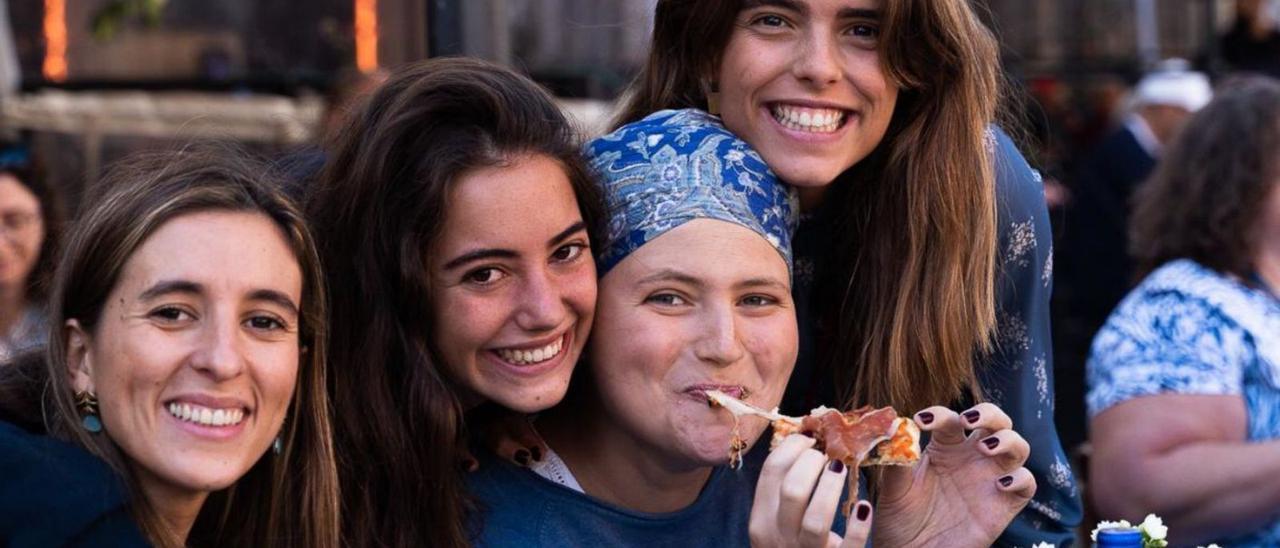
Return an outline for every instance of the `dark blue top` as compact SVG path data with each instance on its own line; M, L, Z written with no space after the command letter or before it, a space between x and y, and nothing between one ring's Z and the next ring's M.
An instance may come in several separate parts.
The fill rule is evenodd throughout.
M716 467L695 502L686 508L672 513L654 514L634 511L605 502L547 480L528 469L517 467L484 451L479 451L480 470L468 476L469 487L478 507L473 523L473 536L477 546L561 547L566 546L728 547L749 546L748 525L756 482L767 452L768 440L763 438L744 459L744 465L736 471L724 466ZM837 513L833 530L843 531L843 521Z
M129 514L127 491L120 479L107 464L79 447L47 436L30 433L13 424L0 421L0 470L4 471L0 485L0 545L16 547L79 546L148 546Z
M1078 490L1053 421L1054 399L1049 304L1052 287L1052 236L1040 178L1004 132L997 129L989 135L995 152L999 245L996 277L998 333L996 351L977 362L978 377L985 393L1012 418L1014 429L1028 441L1032 452L1026 466L1035 476L1038 486L1036 496L999 538L997 546L1028 546L1044 541L1060 547L1070 545L1082 514ZM815 366L813 300L822 297L812 294L817 269L829 240L819 218L803 221L794 241L796 260L794 290L800 324L801 352L782 407L790 413L804 412L817 405L838 406L832 381Z

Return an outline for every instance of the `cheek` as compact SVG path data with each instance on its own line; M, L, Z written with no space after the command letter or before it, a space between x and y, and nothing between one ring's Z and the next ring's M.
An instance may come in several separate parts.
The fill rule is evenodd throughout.
M459 291L446 291L434 298L436 308L433 312L436 346L446 353L464 351L482 345L496 335L512 311L510 304L501 291L483 295L469 294Z
M268 404L278 409L284 409L292 399L297 384L300 364L300 355L296 347L289 345L279 345L275 347L265 349L256 356L253 362L254 376Z

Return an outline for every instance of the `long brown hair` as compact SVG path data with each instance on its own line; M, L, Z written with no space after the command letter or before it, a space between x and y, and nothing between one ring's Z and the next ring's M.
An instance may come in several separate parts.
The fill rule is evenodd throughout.
M995 323L996 210L993 154L989 132L1002 92L997 43L965 0L883 0L880 54L889 78L902 89L887 135L873 152L837 178L822 208L834 231L818 289L821 293L819 317L825 329L820 360L837 375L842 396L851 404L892 405L905 412L968 395L981 398L974 367L978 354L990 351ZM617 122L626 123L665 108L704 108L707 99L701 83L716 71L743 0L658 0L650 57L634 85Z
M336 428L344 499L344 543L356 546L418 546L451 547L467 545L466 506L458 460L465 445L462 406L443 371L436 348L428 273L431 257L426 253L443 229L451 184L470 169L504 165L521 154L541 154L557 160L570 180L592 242L601 242L604 213L600 192L589 176L570 125L545 91L524 76L492 64L460 58L432 60L411 65L392 75L345 124L307 209L317 230L333 296L332 391L337 412Z
M1264 77L1248 77L1224 84L1217 97L1189 120L1161 159L1152 177L1135 191L1133 202L1134 212L1130 224L1130 253L1135 259L1136 273L1140 279L1169 260L1188 258L1215 270L1247 279L1254 270L1254 260L1260 244L1259 223L1271 192L1280 187L1280 113L1280 83Z
M325 299L318 255L300 212L275 188L276 182L264 166L227 147L190 147L185 150L136 156L114 167L85 197L86 209L71 229L57 269L51 295L49 344L44 360L24 360L2 376L0 393L25 393L23 410L6 405L6 410L29 423L42 423L48 433L86 448L109 464L131 485L133 516L149 541L158 546L336 546L338 531L338 486L330 429L325 364L326 346ZM125 453L113 442L108 431L94 435L81 428L67 369L67 345L62 326L74 318L91 334L96 328L107 300L129 258L162 224L186 214L214 210L262 213L283 231L303 274L300 335L302 357L295 392L281 436L284 447L280 455L266 454L230 488L212 494L206 501L187 540L180 538L163 524L154 507L141 494Z

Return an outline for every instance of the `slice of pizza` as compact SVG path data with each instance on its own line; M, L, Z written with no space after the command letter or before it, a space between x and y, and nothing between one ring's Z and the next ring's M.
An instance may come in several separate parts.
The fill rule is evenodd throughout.
M735 425L731 456L731 463L739 463L745 445L737 434L737 421L740 416L758 416L770 421L773 428L772 449L790 434L799 433L817 439L815 447L834 460L839 460L850 467L886 465L912 466L920 459L919 429L910 419L898 416L891 407L877 409L866 407L843 413L827 407L816 408L804 417L789 417L774 411L766 411L718 391L709 391L707 395L710 404L721 406L734 415Z

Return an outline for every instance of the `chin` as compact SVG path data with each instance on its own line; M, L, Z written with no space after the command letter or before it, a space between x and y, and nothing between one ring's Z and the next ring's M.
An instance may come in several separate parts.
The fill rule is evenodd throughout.
M828 168L821 166L808 165L790 166L781 163L776 167L772 167L775 173L787 184L800 189L809 188L821 188L830 184L844 171L835 167Z
M543 389L504 393L487 398L513 411L524 413L533 413L543 411L556 405L563 399L567 391L568 383L564 382L555 387Z

